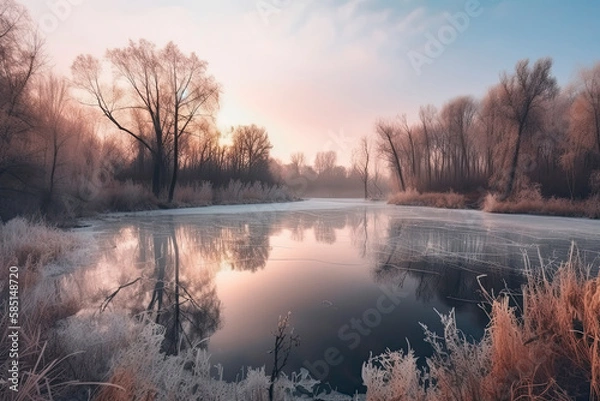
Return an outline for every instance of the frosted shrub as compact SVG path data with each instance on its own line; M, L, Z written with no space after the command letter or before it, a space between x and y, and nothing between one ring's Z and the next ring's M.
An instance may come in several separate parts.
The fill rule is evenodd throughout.
M200 183L195 183L185 186L178 186L175 191L174 201L180 204L188 206L203 206L212 204L213 200L213 192L212 183L204 181Z
M22 218L15 218L4 224L0 224L0 259L8 265L13 264L22 267L37 269L50 264L73 264L74 251L82 245L82 240L78 239L75 234L60 230L42 223L34 223Z
M241 192L243 188L243 184L238 180L231 180L227 186L219 189L218 192L218 198L221 203L238 203L241 199Z
M386 353L375 357L371 356L367 362L362 366L362 378L364 383L368 389L367 401L385 401L389 400L406 401L418 401L426 399L426 394L423 386L424 376L419 370L417 366L417 359L414 354L414 350L410 350L405 354L402 350L393 352L388 350Z
M152 209L156 209L156 200L150 191L141 185L129 180L125 182L114 182L101 189L99 195L94 199L92 208L95 210L106 211L135 211Z
M527 214L554 215L576 217L600 218L600 198L597 196L582 200L573 201L573 200L561 198L551 198L549 199L541 198L538 192L534 191L521 192L522 197L501 201L494 195L488 194L485 199L482 206L483 211L495 213L512 213Z
M426 340L433 349L433 357L426 359L426 369L419 371L413 353L389 352L371 359L363 366L362 376L367 389L367 401L390 400L464 401L545 400L597 399L600 394L600 279L597 272L594 276L574 255L570 261L557 267L542 267L537 271L527 270L528 283L523 290L523 306L519 317L516 308L509 305L510 295L505 295L489 300L491 304L491 320L482 340L478 342L469 341L457 328L454 312L440 316L444 329L443 336L439 337L424 326Z
M84 312L63 320L53 332L53 337L51 341L61 355L70 355L68 365L71 370L71 374L77 379L87 381L103 381L110 368L110 361L115 352L129 344L134 340L141 329L140 324L136 325L132 319L124 313L112 312L97 313Z
M487 212L494 212L497 210L499 201L498 201L496 196L488 192L484 199L482 205L481 210Z
M0 260L4 261L0 273L0 333L5 339L13 331L9 325L9 311L7 298L9 265L18 265L20 291L22 295L19 306L19 368L21 373L18 393L12 392L6 384L0 386L0 400L51 399L66 389L66 384L60 380L61 368L60 363L65 355L52 353L47 344L47 338L55 324L56 320L76 313L79 307L71 293L57 293L51 278L42 279L48 267L59 265L69 267L76 265L82 254L77 252L83 241L72 234L44 224L31 222L21 218L17 218L0 225ZM0 350L0 366L9 366L9 348L2 346Z
M258 182L245 184L238 180L231 180L227 186L216 191L216 197L220 203L227 204L255 203L270 202L283 202L295 199L289 192L286 187L278 186L269 186L263 183Z
M372 401L397 400L397 401L422 400L438 401L450 400L478 401L483 399L481 392L481 384L490 369L489 353L489 343L485 338L479 343L470 343L457 328L454 310L448 315L440 315L444 328L444 334L441 338L424 326L425 339L433 348L433 356L426 360L427 368L421 371L418 367L414 351L410 350L406 354L401 351L389 351L377 357L372 357L363 365L362 374L363 380L368 389L367 400Z
M597 194L587 199L585 203L585 207L586 217L597 219L599 219L600 217L600 194Z
M268 189L265 188L262 183L258 182L254 182L253 184L246 184L243 189L242 194L242 198L244 201L248 201L253 203L268 199Z
M448 192L427 192L421 193L411 187L405 191L397 193L390 198L389 202L390 204L410 206L423 206L440 208L455 209L464 208L466 203L465 196L452 191Z
M538 202L544 199L541 193L541 186L538 184L532 186L526 187L520 190L515 197L517 201L527 201Z
M191 348L174 355L167 356L159 351L165 334L164 328L148 321L135 342L119 353L114 362L111 378L113 384L122 385L121 381L126 377L130 386L124 386L125 391L110 387L103 389L98 400L137 400L154 399L159 400L188 399L219 400L223 401L241 399L245 391L259 398L266 393L266 387L260 388L266 382L258 380L260 374L256 372L249 373L250 380L246 389L242 384L230 383L221 380L220 373L220 368L213 369L207 353L197 348ZM217 377L213 378L213 372Z
M163 327L147 320L134 341L120 351L113 360L109 381L113 386L103 387L94 401L172 400L241 401L269 401L268 390L270 382L264 368L248 369L242 380L237 382L225 382L222 377L223 369L220 365L214 366L210 363L210 357L207 352L196 347L181 350L178 355L166 355L160 351L165 331ZM295 374L288 378L285 374L276 382L274 399L278 401L308 400L317 399L326 400L349 401L353 398L336 394L316 394L315 390L319 382L311 379L308 371L304 370L299 374Z
M426 326L422 325L425 332L425 341L433 347L433 356L427 359L427 365L429 373L431 386L428 390L429 399L436 400L448 400L457 399L467 401L478 401L486 398L482 396L481 383L490 371L490 346L488 337L484 337L479 343L471 343L457 327L454 309L447 315L438 314L444 327L444 334L441 338L429 330Z

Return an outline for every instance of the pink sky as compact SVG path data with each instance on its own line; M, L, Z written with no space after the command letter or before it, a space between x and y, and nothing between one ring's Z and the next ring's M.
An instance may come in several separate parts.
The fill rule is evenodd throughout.
M495 61L484 52L498 53L486 43L483 50L468 54L473 45L469 41L481 43L479 31L493 22L518 12L513 4L482 0L482 15L471 20L469 28L446 49L443 56L417 75L406 56L408 51L422 48L426 33L448 23L444 15L465 10L465 1L449 1L434 7L429 2L416 0L286 0L244 0L198 1L134 0L126 2L114 0L27 0L22 2L46 32L46 51L56 71L68 75L70 66L76 56L85 52L101 58L107 48L125 47L130 39L145 38L161 46L172 40L187 52L195 52L209 63L209 71L222 84L223 93L218 122L222 129L233 125L254 123L266 127L274 147L272 154L286 163L293 152L303 151L311 162L318 151L337 150L339 162L347 163L359 136L372 133L376 119L405 113L414 120L421 104L432 103L438 107L451 98L463 94L479 95L496 81L500 71L511 68L519 58L538 56L528 50Z

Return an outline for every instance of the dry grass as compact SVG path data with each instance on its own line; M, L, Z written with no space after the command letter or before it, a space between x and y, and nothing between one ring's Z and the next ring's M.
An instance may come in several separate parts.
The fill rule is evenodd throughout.
M130 401L134 400L145 401L152 401L156 399L157 391L153 390L151 384L144 381L143 378L140 378L136 371L122 369L118 369L114 371L109 380L110 386L104 386L94 398L94 401ZM136 388L141 387L147 389L145 393L138 397L135 396Z
M78 312L79 307L75 300L64 294L58 297L49 296L39 290L46 268L52 265L68 265L75 262L82 241L72 234L46 225L40 222L36 223L20 218L16 218L0 226L0 259L2 263L0 277L0 334L3 342L7 340L10 329L7 304L9 267L13 265L18 267L19 305L19 362L20 374L19 393L13 392L5 385L0 386L0 400L33 400L50 399L65 390L68 382L63 375L60 365L65 356L54 354L48 347L48 336L57 321ZM10 361L9 348L3 346L0 350L0 365L6 367Z
M451 192L440 193L432 192L421 193L413 189L409 189L409 190L397 193L391 197L388 203L396 205L413 206L421 206L452 209L461 209L466 207L466 199L464 195Z
M92 400L97 401L117 401L126 400L145 401L154 400L158 401L185 400L228 401L233 400L256 401L268 401L270 381L264 367L244 369L236 382L223 381L223 367L211 364L209 355L198 346L182 349L175 355L167 355L161 352L161 345L164 339L165 328L147 319L137 324L140 329L134 340L117 352L113 360L108 382L111 387L103 387ZM309 372L305 370L299 374L294 374L289 377L282 373L280 378L275 383L273 401L288 401L314 399L349 401L357 399L334 392L318 392L315 387L319 382L310 378ZM312 393L313 397L309 398L305 395Z
M224 204L247 204L258 203L285 202L294 200L294 197L286 187L278 186L270 186L257 182L250 184L245 184L237 180L229 183L226 187L216 190L215 197L217 203Z
M104 381L111 367L111 360L113 355L134 341L139 333L139 326L135 324L132 318L123 312L101 312L95 311L83 311L60 321L53 331L50 339L55 353L59 355L71 355L64 367L69 376L74 380L100 382Z
M65 262L81 244L81 242L75 235L47 225L41 222L34 222L21 218L15 218L4 224L0 224L0 260L4 263L1 279L5 280L7 276L7 270L10 265L20 266L20 273L26 270L37 270L41 267L52 264Z
M175 191L174 198L174 202L180 206L205 206L213 204L213 193L212 184L209 182L202 182L184 186L178 186Z
M60 364L71 355L57 355L48 349L48 334L52 331L56 321L71 315L77 312L78 306L71 302L62 303L58 300L47 299L44 301L34 294L30 296L21 296L19 308L19 345L18 356L20 375L19 392L14 392L5 385L0 386L0 400L43 400L52 399L68 390L68 386L73 384L70 379L65 376ZM12 330L10 330L8 312L5 304L0 303L0 334L5 342ZM9 347L2 347L0 353L0 366L6 366L12 359L9 353ZM27 290L21 287L20 294Z
M571 217L585 217L597 219L600 218L600 197L597 195L588 199L576 201L562 198L543 198L537 191L526 191L504 201L500 201L496 196L489 194L485 197L482 207L482 211L497 213L531 214L542 215L547 215Z
M94 211L114 211L121 212L132 211L151 210L157 208L157 200L150 191L140 184L133 183L131 180L124 182L113 182L110 186L103 188L101 192L93 201L89 207Z
M391 352L369 360L363 367L363 378L368 388L367 400L423 400L432 401L461 400L488 400L492 401L511 400L600 400L600 276L593 276L574 255L569 262L554 270L527 271L528 282L523 291L523 308L519 310L509 304L510 297L506 295L491 300L491 320L484 337L478 344L467 341L457 328L453 314L441 317L446 331L441 338L426 330L426 339L433 346L434 356L427 360L427 369L419 371L413 353Z

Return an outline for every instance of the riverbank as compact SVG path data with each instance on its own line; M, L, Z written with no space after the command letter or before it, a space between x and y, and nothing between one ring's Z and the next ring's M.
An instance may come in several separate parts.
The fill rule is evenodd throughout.
M573 200L561 198L544 198L538 193L534 191L524 192L502 201L496 196L489 193L483 196L478 193L465 195L453 192L429 192L423 193L413 190L409 190L392 195L388 202L394 205L430 207L452 209L474 209L492 213L517 214L528 214L544 216L583 217L594 219L600 219L600 195L583 200Z
M367 400L390 400L447 401L459 399L468 401L491 400L584 400L599 399L600 389L600 277L593 273L578 259L576 249L572 248L571 260L558 266L548 266L536 272L530 270L526 271L527 283L521 295L507 293L495 296L484 291L490 312L490 322L482 340L474 343L460 331L453 312L446 316L440 315L444 328L441 337L424 327L426 341L433 347L434 355L426 361L426 370L418 369L418 356L413 352L391 351L371 358L363 367L363 379L368 389ZM522 296L523 300L516 305L514 300Z
M231 181L226 187L214 188L208 181L176 188L174 199L170 202L161 198L156 198L145 186L129 181L124 182L116 182L104 188L95 195L91 195L85 200L62 200L61 206L49 211L44 217L51 224L64 228L74 228L78 227L80 219L92 218L101 214L127 212L134 212L168 210L204 207L219 205L248 205L292 202L301 200L288 187L276 185L271 186L258 182L245 184L240 181Z

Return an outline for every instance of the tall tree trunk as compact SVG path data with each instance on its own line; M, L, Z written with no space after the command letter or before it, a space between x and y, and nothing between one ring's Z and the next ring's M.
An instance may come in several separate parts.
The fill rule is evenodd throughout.
M506 189L504 193L501 198L501 200L505 200L511 195L513 191L517 168L520 150L522 133L524 128L523 122L518 127L517 139L513 155L509 169L509 173L507 185Z
M168 197L168 201L170 204L173 200L176 184L178 176L179 164L179 140L178 123L177 121L179 117L176 111L175 118L174 134L173 163L173 172L170 185Z
M431 154L429 137L429 133L425 124L423 124L423 128L424 132L426 149L426 155L427 153L426 162L427 182L428 188L431 186L432 180Z
M155 197L159 198L161 190L162 171L163 167L162 156L162 152L156 152L153 156L153 164L152 187L152 191Z
M49 181L49 185L48 190L43 198L41 209L42 214L47 214L49 210L54 196L55 178L58 161L58 157L59 147L56 136L58 133L54 132L52 155L51 169Z
M389 135L388 137L388 141L393 154L395 166L401 186L401 190L404 191L406 190L405 183L402 171L402 169L397 151L391 137Z

